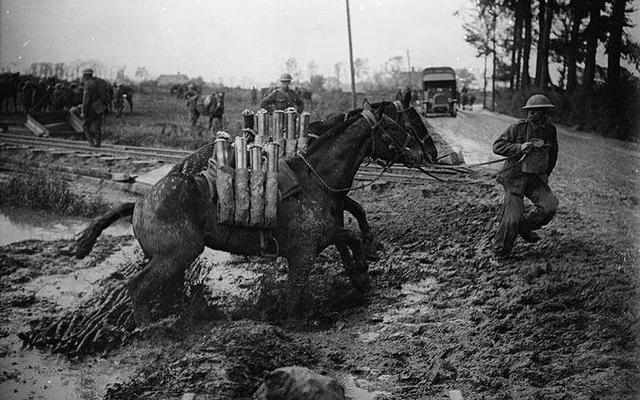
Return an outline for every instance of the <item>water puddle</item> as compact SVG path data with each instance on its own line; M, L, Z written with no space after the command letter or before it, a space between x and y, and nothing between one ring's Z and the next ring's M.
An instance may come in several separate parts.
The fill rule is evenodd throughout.
M87 218L60 216L54 215L41 211L36 211L27 209L13 208L2 208L0 211L0 246L29 239L48 240L70 239L85 228L91 220ZM105 230L105 233L115 236L122 235L133 235L132 226L124 219L115 223Z

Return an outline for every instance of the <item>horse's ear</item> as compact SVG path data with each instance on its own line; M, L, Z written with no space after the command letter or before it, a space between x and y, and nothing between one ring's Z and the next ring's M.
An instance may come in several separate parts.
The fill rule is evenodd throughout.
M361 107L365 110L371 110L371 107L369 101L365 98L363 101L363 107Z

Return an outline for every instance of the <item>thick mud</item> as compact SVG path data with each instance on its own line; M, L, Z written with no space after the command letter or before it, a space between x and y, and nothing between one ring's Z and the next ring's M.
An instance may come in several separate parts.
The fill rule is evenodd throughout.
M352 194L365 208L374 232L384 245L380 261L369 264L373 287L364 296L353 290L341 270L337 251L328 248L316 259L309 296L314 306L304 318L294 321L281 320L287 262L206 252L187 273L186 294L201 288L202 301L143 330L122 347L72 360L45 351L21 348L17 333L29 328L30 321L54 317L77 308L97 295L96 289L108 278L143 256L132 236L102 236L88 258L79 262L71 257L69 240L19 242L0 247L0 345L2 350L0 388L3 398L81 399L85 398L216 399L250 398L265 371L288 365L302 365L340 380L350 399L443 399L450 390L460 390L464 399L637 399L640 395L639 346L639 249L638 154L609 142L561 133L560 158L550 183L561 204L554 221L540 231L542 241L533 245L518 241L511 260L497 264L489 262L489 247L503 192L489 174L494 168L451 183L433 183L420 186L390 185L377 191L359 191ZM438 119L434 125L455 130L479 142L475 160L483 162L490 142L511 120L497 124L486 114L464 112L456 119ZM348 228L357 229L354 220L347 216Z
M370 265L373 287L365 296L356 295L340 272L338 254L331 248L321 254L313 272L314 311L305 319L291 324L278 319L278 297L284 288L285 262L212 254L206 268L194 268L188 275L191 282L206 283L206 301L218 310L201 319L169 318L138 336L132 343L108 353L73 362L56 359L49 371L31 372L28 360L53 358L34 350L17 349L15 335L32 319L74 308L101 280L141 254L131 237L103 237L86 261L78 262L68 252L69 241L16 243L2 248L3 358L19 364L3 366L2 390L19 389L14 398L28 390L47 399L43 375L80 369L94 381L93 396L108 398L177 398L194 392L197 399L248 398L259 385L263 372L295 363L338 378L347 387L350 398L442 398L451 389L461 390L465 399L499 398L591 399L635 399L639 387L637 349L638 330L637 285L638 254L633 235L623 235L631 226L612 228L607 220L581 212L565 204L552 224L541 232L544 240L535 245L518 243L512 260L496 266L489 263L488 243L498 210L501 191L488 177L479 176L469 183L432 184L419 187L392 186L383 193L359 192L354 195L364 205L376 233L385 246L381 260ZM64 393L70 398L80 398L82 378ZM112 366L126 359L126 366L111 380ZM69 289L72 280L91 283ZM111 254L119 260L104 264Z

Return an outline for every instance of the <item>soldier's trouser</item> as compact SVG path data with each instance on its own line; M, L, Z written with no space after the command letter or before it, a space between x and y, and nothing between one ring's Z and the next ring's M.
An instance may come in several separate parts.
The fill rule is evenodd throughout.
M524 200L522 196L505 191L504 204L503 202L501 221L498 229L494 238L493 249L494 253L501 256L507 256L511 251L519 232L526 232L538 229L551 221L555 215L559 202L555 195L552 193L550 187L537 176L532 176L527 183L524 194L533 204L532 209L524 215Z
M90 145L96 147L100 146L101 142L103 115L92 115L86 117L83 123L83 130L86 138Z

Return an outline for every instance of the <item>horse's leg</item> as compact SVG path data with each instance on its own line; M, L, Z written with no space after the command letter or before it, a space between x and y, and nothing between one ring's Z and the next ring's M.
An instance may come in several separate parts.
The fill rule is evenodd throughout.
M382 243L375 238L367 221L365 212L361 205L350 197L346 196L344 200L344 210L347 211L355 217L358 223L362 236L362 241L364 245L366 257L370 260L375 261L379 260L378 250L381 250L383 247Z
M342 256L344 261L347 259L351 262L345 263L345 270L355 288L362 291L368 289L369 285L368 265L366 260L362 243L355 233L347 229L342 228L338 230L336 245ZM343 247L347 246L351 250L352 256L348 255L348 251ZM346 251L347 258L344 257L343 251Z
M163 310L174 301L178 290L183 283L185 270L197 258L198 254L187 255L179 251L174 254L159 255L155 255L144 269L133 277L128 284L128 293L131 298L136 319L143 324L152 321L152 314L153 302L158 300Z
M308 298L309 300L309 272L313 262L313 253L310 247L304 247L299 249L296 253L288 256L287 292L288 298L287 309L288 317L303 317L305 311L309 309Z

